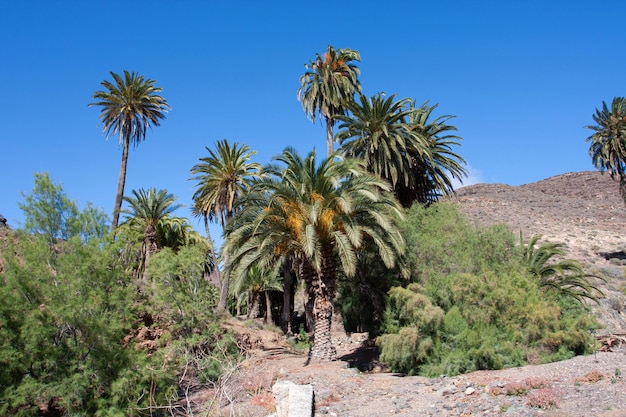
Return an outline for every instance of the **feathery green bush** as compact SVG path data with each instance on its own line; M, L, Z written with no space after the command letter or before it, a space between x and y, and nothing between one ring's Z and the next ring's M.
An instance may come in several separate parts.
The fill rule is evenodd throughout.
M533 361L547 362L590 352L594 345L589 331L597 326L585 305L561 292L547 291L525 264L512 232L504 226L484 227L472 225L450 204L435 204L426 209L417 205L409 210L404 232L409 250L406 256L410 266L412 283L405 287L394 287L389 290L381 336L377 340L382 360L388 363L395 371L432 376L444 374L452 375L482 369L498 369L526 364L531 356Z

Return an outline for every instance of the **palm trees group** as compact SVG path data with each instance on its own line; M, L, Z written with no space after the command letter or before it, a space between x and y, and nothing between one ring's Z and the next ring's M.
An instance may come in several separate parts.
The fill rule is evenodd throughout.
M397 255L403 252L403 240L397 227L397 221L402 215L400 206L391 193L389 184L381 178L365 171L363 161L351 158L335 160L335 154L317 163L314 150L303 159L293 148L287 148L274 160L278 163L265 166L260 177L243 201L242 210L227 227L225 248L231 255L225 269L231 279L238 279L252 267L271 268L280 267L286 262L292 262L304 282L308 296L307 311L313 319L314 335L313 356L322 359L334 359L334 352L330 337L330 328L339 269L348 276L355 274L357 251L369 240L376 242L380 258L389 268L394 265Z
M393 187L396 196L404 207L408 208L416 201L423 204L434 202L442 195L448 195L453 192L452 179L462 180L468 171L464 168L465 160L453 151L451 147L460 145L461 137L447 133L457 128L444 123L453 116L442 116L431 122L428 118L436 106L422 105L416 108L412 99L407 98L396 100L396 94L386 97L382 92L369 99L361 94L359 103L353 102L349 104L350 115L340 115L335 118L341 122L336 138L340 142L342 151L348 156L365 160L369 171L387 180Z
M207 235L208 253L216 280L221 286L219 309L228 310L228 294L248 289L253 294L282 286L285 293L281 325L287 330L291 313L289 299L295 275L303 283L307 299L305 307L308 324L314 335L312 355L326 360L335 357L329 333L339 276L354 277L362 259L359 250L374 251L387 268L393 267L404 250L398 224L405 208L416 202L427 203L453 191L451 178L461 179L466 173L463 159L452 151L452 146L459 145L461 138L449 133L457 128L446 123L452 116L428 120L436 106L415 106L413 100L380 93L369 98L364 95L358 78L360 54L353 49L338 49L328 46L326 52L305 65L306 70L300 79L298 97L307 116L313 121L320 116L326 123L327 158L317 158L314 149L303 158L294 148L287 148L264 168L251 160L255 153L248 146L221 140L191 168L192 180L196 182L192 213L204 220ZM123 153L112 227L117 227L122 200L129 204L127 224L141 223L145 252L144 267L158 247L158 224L163 219L172 219L172 211L179 207L165 190L134 191L131 199L123 196L129 146L145 139L147 127L158 126L169 106L152 80L126 70L123 77L111 72L114 82L101 82L105 90L94 93L95 105L102 107L100 117L105 135L118 134ZM216 222L224 229L224 243L218 255L214 249L208 226L209 222ZM338 134L334 137L334 125L339 122ZM340 142L339 150L334 151L334 141ZM277 285L277 277L285 285ZM220 276L220 263L224 274Z
M378 175L390 182L397 197L405 208L417 201L423 204L435 202L441 195L450 195L453 191L452 180L461 181L467 174L465 160L452 150L454 146L459 146L462 139L451 133L457 128L446 123L454 116L441 116L433 121L428 120L437 105L430 106L426 103L416 108L414 100L407 98L396 100L396 95L387 96L381 92L369 98L361 93L362 88L358 78L360 71L353 62L360 61L360 53L350 49L338 49L329 46L323 57L317 54L315 59L305 66L306 72L300 79L299 99L307 116L314 122L317 114L325 118L328 156L332 154L334 141L340 142L340 151L347 156L365 160L367 168L371 173ZM333 137L333 127L339 122L338 133ZM358 102L353 99L356 93L359 98Z

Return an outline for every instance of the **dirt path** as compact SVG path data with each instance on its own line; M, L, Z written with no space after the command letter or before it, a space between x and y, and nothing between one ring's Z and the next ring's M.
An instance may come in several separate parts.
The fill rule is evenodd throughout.
M273 401L271 397L271 384L277 380L288 380L298 384L312 384L315 395L315 417L328 416L355 417L386 416L476 416L495 415L518 416L579 417L599 416L626 417L626 350L599 353L554 363L493 371L480 371L454 377L431 378L408 376L382 372L363 372L352 366L359 357L368 353L358 349L359 343L345 343L340 351L341 359L330 363L307 363L307 355L276 349L252 352L250 358L242 365L237 386L246 385L247 389L239 389L232 408L225 409L223 415L247 417L265 417L273 412Z

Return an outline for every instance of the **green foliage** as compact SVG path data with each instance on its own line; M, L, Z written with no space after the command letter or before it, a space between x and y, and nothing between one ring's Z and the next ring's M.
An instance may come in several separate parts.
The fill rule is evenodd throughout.
M158 355L149 359L142 353L124 347L123 342L128 326L133 322L132 302L133 292L125 275L110 262L115 255L105 241L94 239L85 244L76 237L64 243L61 248L56 248L56 262L51 266L52 250L43 236L30 236L21 234L1 252L5 270L0 277L0 314L2 337L0 348L1 376L0 397L5 399L0 405L0 415L35 416L37 408L52 404L60 410L77 415L107 415L137 415L134 410L156 403L166 403L175 388L171 373L149 371L160 368ZM144 387L151 387L151 393L144 392Z
M432 304L431 300L422 294L422 288L417 284L410 284L407 288L395 287L390 290L383 330L384 334L378 337L377 342L381 348L380 360L393 364L394 368L412 374L433 352L433 340L431 336L435 336L444 319L444 314L442 309Z
M290 344L297 350L305 352L310 350L310 343L311 343L309 335L305 330L304 325L301 324L299 328L298 334L294 335L295 336L289 340Z
M145 292L146 300L142 306L155 321L153 327L167 329L167 336L160 339L165 357L172 358L172 366L179 369L191 367L201 383L217 380L227 365L237 360L239 352L237 344L233 335L223 330L216 322L214 311L219 298L219 291L204 278L206 253L202 248L195 246L186 246L175 252L169 248L165 248L151 258L149 269L150 280Z
M357 264L355 276L351 277L340 275L336 305L340 310L345 330L349 332L368 332L372 335L378 335L382 324L385 305L386 294L391 287L406 284L405 274L404 268L401 254L395 267L389 268L381 262L376 250L375 243L368 239L364 242L364 246L356 255Z
M47 173L35 173L35 184L31 194L23 194L25 202L17 204L24 213L25 221L24 228L31 233L44 235L51 246L59 239L66 240L74 236L79 236L85 240L97 237L102 237L107 231L107 217L101 210L94 208L89 202L84 210L80 212L75 202L71 201L65 193L61 184L54 184Z
M83 243L77 236L51 247L45 237L18 231L9 235L0 250L0 333L0 415L33 416L45 411L81 416L169 416L168 406L177 399L178 370L191 368L201 382L217 379L227 362L237 360L238 348L233 336L225 332L215 321L212 312L218 295L203 278L205 252L197 247L185 247L176 254L169 249L154 257L154 279L148 285L149 299L138 305L136 288L119 259L121 243L95 238ZM160 334L155 347L146 350L137 334L146 326ZM147 316L154 317L154 324L136 319Z
M382 336L378 338L382 361L387 361L394 370L413 374L418 373L426 375L455 374L481 369L493 369L524 365L530 356L539 356L532 361L547 362L590 352L594 346L589 331L597 325L585 306L562 294L557 298L553 292L546 292L519 256L512 233L504 227L481 228L468 224L451 205L436 204L427 209L415 205L409 212L404 228L407 245L412 250L406 255L411 265L413 283L404 288L396 286L389 291Z
M233 334L226 332L214 323L207 323L203 329L198 329L197 334L174 341L164 349L168 357L172 358L173 362L177 369L190 369L198 379L200 383L215 382L221 376L225 369L234 367L239 358L239 349Z
M487 228L480 228L469 223L451 204L440 203L432 205L427 209L419 205L415 205L408 211L406 220L402 226L402 232L407 242L407 247L412 249L406 253L408 268L412 273L412 280L420 282L452 273L461 272L476 273L486 264L498 271L509 269L509 253L515 246L515 238L505 226L499 225Z
M177 339L189 336L193 333L199 333L208 328L209 324L214 320L213 311L217 303L218 296L216 288L208 283L204 277L206 254L201 248L194 246L186 246L175 252L169 248L165 248L151 258L149 269L150 281L145 291L147 300L144 307L158 315L158 320L170 330L172 338Z
M536 247L542 235L536 235L532 237L528 244L524 243L520 232L520 244L523 259L528 269L539 281L539 285L546 290L553 290L564 296L571 297L581 303L586 299L599 303L599 298L604 296L601 290L593 284L592 278L603 279L597 276L585 273L581 263L574 260L561 258L566 254L563 248L564 244L548 242L543 243Z

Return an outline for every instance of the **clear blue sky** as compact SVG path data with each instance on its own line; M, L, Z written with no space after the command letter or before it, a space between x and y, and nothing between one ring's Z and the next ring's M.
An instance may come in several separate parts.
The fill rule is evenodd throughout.
M116 137L106 140L99 124L97 108L87 106L102 80L110 79L109 72L136 71L155 81L173 108L161 126L148 132L147 140L130 152L126 191L142 188L167 189L188 207L176 213L188 217L195 183L189 181L191 168L220 138L243 143L258 151L256 161L264 164L290 144L304 154L314 148L325 155L325 131L321 124L308 121L296 96L304 64L331 44L337 48L353 48L362 54L360 81L367 96L382 92L439 104L437 115L451 114L465 142L457 151L469 162L470 182L524 184L567 172L592 170L586 139L594 110L614 97L626 95L626 1L390 1L386 2L212 1L6 1L0 1L0 145L0 211L14 228L24 222L18 203L32 190L35 172L47 172L82 209L87 200L112 215L121 154ZM192 219L193 226L202 231L201 224Z

